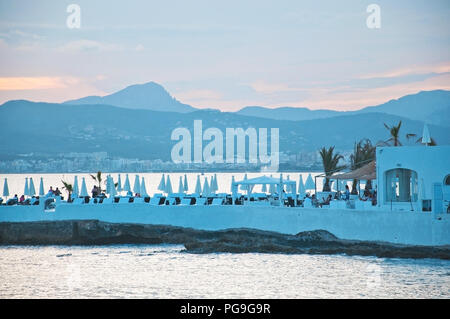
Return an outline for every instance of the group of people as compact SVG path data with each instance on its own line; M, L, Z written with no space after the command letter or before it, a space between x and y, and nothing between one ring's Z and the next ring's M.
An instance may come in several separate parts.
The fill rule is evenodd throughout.
M51 185L50 188L47 194L46 193L46 197L57 196L61 196L61 192L57 186L55 190L54 191Z
M92 198L98 198L96 197L105 198L106 196L106 194L96 185L94 185L91 191L92 195Z
M318 200L315 194L311 195L308 193L306 196L305 200L311 200L312 207L322 207L330 204L333 199L333 195L331 194L328 195L327 198L322 198L322 202ZM363 195L359 197L359 200L364 201L371 201L372 205L376 205L377 201L377 194L376 190L365 189ZM345 191L341 193L340 191L335 193L334 198L336 200L340 200L349 201L351 193L348 185L345 186Z

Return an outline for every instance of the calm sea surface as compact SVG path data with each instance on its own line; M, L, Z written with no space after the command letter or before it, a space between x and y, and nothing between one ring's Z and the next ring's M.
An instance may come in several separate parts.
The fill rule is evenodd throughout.
M338 255L328 256L265 254L210 254L200 255L183 253L184 246L119 245L113 246L70 247L66 246L8 246L0 247L0 298L450 298L450 261L437 260L381 259L373 257L351 257Z

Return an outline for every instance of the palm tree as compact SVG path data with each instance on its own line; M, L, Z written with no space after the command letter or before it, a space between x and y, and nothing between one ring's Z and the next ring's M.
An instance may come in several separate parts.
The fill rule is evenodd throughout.
M394 146L400 146L402 145L399 139L400 134L399 133L401 126L402 122L401 119L397 125L389 126L388 125L384 123L384 125L389 132L391 137L386 141L382 143L389 145L390 141L393 145Z
M375 159L376 153L376 148L369 139L363 139L356 143L355 142L354 153L350 155L351 169L355 170L367 164ZM357 181L355 178L353 181L351 194L357 194L356 185L357 187ZM369 180L366 187L371 188L371 184Z
M340 160L344 157L338 153L334 154L334 146L327 148L323 147L319 152L322 158L323 165L324 171L326 176L329 176L334 173L344 168L344 166L338 166ZM328 177L324 178L326 179L325 183L323 186L323 191L326 192L331 190L330 186L329 179Z
M71 201L71 194L73 190L73 188L72 184L70 184L66 182L61 180L61 182L62 182L64 186L63 185L63 189L66 189L68 193L68 202Z
M102 178L102 172L100 171L98 171L96 176L91 174L90 176L97 182L98 182L99 194L102 192L101 186Z

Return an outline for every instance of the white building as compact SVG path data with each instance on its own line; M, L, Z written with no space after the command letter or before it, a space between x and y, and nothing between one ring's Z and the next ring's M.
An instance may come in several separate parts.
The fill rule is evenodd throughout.
M450 146L410 146L406 147L387 147L377 148L376 163L376 170L378 185L378 196L377 198L378 206L386 210L425 211L432 211L437 214L446 212L450 199Z

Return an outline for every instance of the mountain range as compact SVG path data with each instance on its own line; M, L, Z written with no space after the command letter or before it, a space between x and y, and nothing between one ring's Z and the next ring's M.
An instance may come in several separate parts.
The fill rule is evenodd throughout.
M157 111L164 111L184 113L195 111L196 109L189 105L181 103L173 97L160 85L154 82L147 82L149 83L132 85L112 94L101 97L99 96L90 96L74 100L64 102L64 104L81 105L109 105L135 109L143 109Z
M335 145L338 150L351 150L355 142L363 138L368 138L375 142L388 139L389 133L383 124L393 125L402 120L401 139L404 144L415 144L404 137L409 133L422 134L424 119L428 122L431 134L438 144L450 144L448 117L450 91L429 91L407 96L379 105L351 112L342 112L327 110L311 110L304 108L281 108L281 110L253 107L244 108L237 112L222 112L215 110L201 110L177 101L161 86L155 83L149 83L129 87L116 93L103 97L88 97L63 103L40 103L23 100L9 101L0 106L0 135L2 139L0 146L0 156L9 158L26 153L43 153L48 155L69 152L91 152L106 151L112 156L129 158L170 160L170 152L176 141L171 141L171 131L178 127L187 127L192 133L194 120L202 119L204 130L209 127L216 127L225 132L225 128L279 128L280 142L280 151L288 153L297 153L301 151L314 151L323 146Z
M450 118L450 91L440 90L424 91L414 94L391 100L385 103L375 106L368 106L356 111L339 111L323 109L321 110L314 110L304 107L287 107L270 108L259 106L246 106L235 113L241 115L255 117L260 117L269 119L299 121L304 120L313 120L345 115L351 115L367 113L383 113L405 117L415 120L424 121L430 124L446 126L450 126L448 119ZM109 105L133 109L142 109L156 111L186 113L200 110L192 106L181 103L169 94L161 85L154 82L132 85L112 94L104 96L90 96L64 102L64 104L79 105Z
M384 113L408 118L433 124L445 126L450 126L449 120L450 118L450 91L440 90L424 91L414 94L405 96L398 99L394 99L380 105L366 107L356 111L313 110L307 108L293 107L266 108L258 106L253 106L245 107L236 113L243 115L252 116L283 120L309 120L325 118L342 115L349 115L371 113Z

